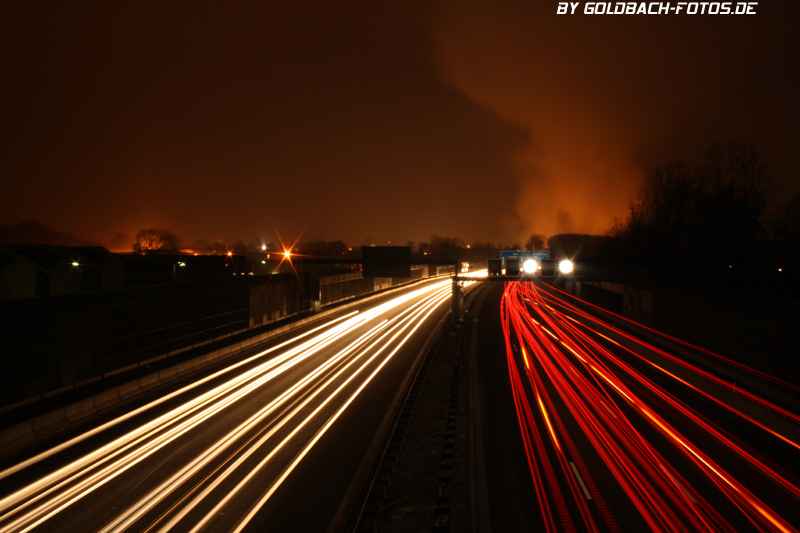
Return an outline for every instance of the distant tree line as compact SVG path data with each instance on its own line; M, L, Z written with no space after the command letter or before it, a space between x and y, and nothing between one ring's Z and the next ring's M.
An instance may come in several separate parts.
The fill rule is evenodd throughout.
M780 181L770 172L764 158L751 146L734 139L726 144L716 143L710 146L698 161L693 164L678 160L661 165L649 171L638 195L632 199L627 219L614 219L608 234L612 238L605 250L605 258L622 263L651 267L654 276L670 279L704 276L730 276L732 271L749 275L797 267L800 256L800 196L796 195L783 205L775 201Z
M133 246L133 251L137 253L148 254L167 254L178 253L181 245L181 239L171 231L164 228L149 228L140 230L137 234Z

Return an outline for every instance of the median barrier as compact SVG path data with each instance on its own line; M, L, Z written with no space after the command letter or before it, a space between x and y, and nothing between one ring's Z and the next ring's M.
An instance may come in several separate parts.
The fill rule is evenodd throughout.
M95 413L97 410L92 397L90 397L69 405L65 409L65 415L68 422L73 423L85 417Z
M208 365L208 360L209 354L197 357L191 360L193 370L202 369Z
M161 370L158 372L160 383L165 383L174 379L179 375L177 370L179 365L174 365L172 366Z
M120 385L118 388L118 392L120 399L124 401L133 397L141 393L142 391L138 379Z
M333 309L327 309L311 317L305 318L253 337L200 356L96 394L91 397L57 409L27 421L0 431L0 453L10 450L65 427L79 420L136 396L163 383L205 367L214 362L243 352L247 347L251 347L292 332L300 328L318 321L333 313L342 311L359 304L383 296L389 292L403 289L409 285L429 281L433 278L426 278L390 288L380 294L374 294L348 302ZM103 377L109 377L139 368L140 364L133 364L107 373ZM195 343L194 348L210 343L212 340ZM99 377L88 381L96 381Z
M0 452L12 449L33 440L36 436L33 430L32 419L1 430L0 433Z
M32 422L33 431L37 438L46 434L51 433L66 426L68 423L66 416L66 408L63 407L34 418Z
M216 350L198 358L205 363L202 364L208 365L212 364L217 361L231 356L234 352L230 349L226 350L227 351Z
M101 411L118 403L121 401L118 393L118 389L116 387L97 394L92 397L97 411Z
M179 376L183 376L192 372L194 368L193 360L186 361L173 366L165 370L166 371L171 370Z
M161 384L159 376L159 373L154 373L147 375L140 378L139 382L141 390L144 391L151 389Z

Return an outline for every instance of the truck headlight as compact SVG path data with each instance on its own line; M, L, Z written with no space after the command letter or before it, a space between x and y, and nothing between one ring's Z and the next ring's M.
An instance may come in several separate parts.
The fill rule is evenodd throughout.
M526 274L533 274L537 269L537 264L535 260L529 259L523 263L523 269Z

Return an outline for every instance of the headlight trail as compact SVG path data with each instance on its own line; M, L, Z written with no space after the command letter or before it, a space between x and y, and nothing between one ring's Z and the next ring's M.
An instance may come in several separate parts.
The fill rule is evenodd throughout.
M0 480L65 450L91 437L109 429L152 408L218 377L236 369L298 340L330 326L335 323L357 314L357 312L353 312L332 320L305 333L297 336L274 347L259 353L245 360L235 364L206 377L145 405L81 435L15 465L0 472Z
M758 531L796 532L795 528L735 476L692 441L697 432L738 458L750 477L758 475L800 503L800 491L794 479L752 453L733 436L657 384L606 347L603 340L644 361L681 385L704 393L650 361L636 350L659 350L538 289L533 283L507 282L501 308L512 390L532 478L547 531L576 531L579 517L581 530L598 531L597 515L608 531L617 531L617 524L573 442L549 392L554 391L593 448L652 531L735 531L728 518L722 514L682 476L677 467L664 457L642 431L645 425L654 430L718 491ZM739 417L792 445L791 441L717 399L709 398ZM686 434L657 412L661 409L669 409L670 417L679 416L692 431ZM634 383L663 403L656 409L626 383ZM624 335L634 347L622 346L602 331ZM683 367L696 370L699 375L707 374L682 360ZM771 404L767 400L759 398L761 406ZM566 508L578 509L578 513L566 513ZM548 436L549 447L541 437Z
M253 482L255 476L281 457L278 475L235 528L242 529L318 441L421 325L450 295L451 281L445 280L408 293L358 313L352 313L289 340L130 413L124 419L141 414L204 383L271 355L267 360L243 372L20 489L0 499L0 533L30 531L47 524L65 510L163 451L188 437L257 391L263 391L280 377L286 384L261 408L228 429L184 465L178 467L115 516L101 529L104 533L142 529L143 522L164 532L188 520L197 532L213 522L219 511L233 503L234 496ZM0 473L0 479L10 477L87 439L84 435ZM218 495L224 482L236 475L236 487ZM94 430L91 435L99 434L120 423L117 419ZM210 513L205 501L214 495ZM305 369L301 375L296 371L302 364ZM256 465L252 459L264 456Z

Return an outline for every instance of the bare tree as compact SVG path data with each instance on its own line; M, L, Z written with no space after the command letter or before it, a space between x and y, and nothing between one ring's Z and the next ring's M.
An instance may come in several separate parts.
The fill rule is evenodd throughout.
M545 235L535 233L530 235L525 245L525 249L530 251L543 250L545 245Z
M456 238L448 237L444 237L433 235L430 239L430 251L436 253L441 253L448 257L451 255L455 256L459 250L465 248L465 244L463 240Z
M328 254L333 255L341 255L349 251L348 246L344 242L340 240L336 240L328 243L327 250Z
M679 273L690 256L695 262L718 270L728 268L742 258L742 250L756 250L760 253L766 253L768 235L765 224L779 181L770 173L764 160L752 146L734 140L724 145L718 142L711 145L696 165L690 165L682 161L674 161L649 170L640 193L631 202L629 214L626 221L615 220L608 234L625 241L630 259L644 265L654 266L671 275Z
M181 241L179 237L170 231L164 228L150 228L140 230L136 236L136 240L133 246L133 251L139 253L147 254L156 253L171 253L178 252Z

